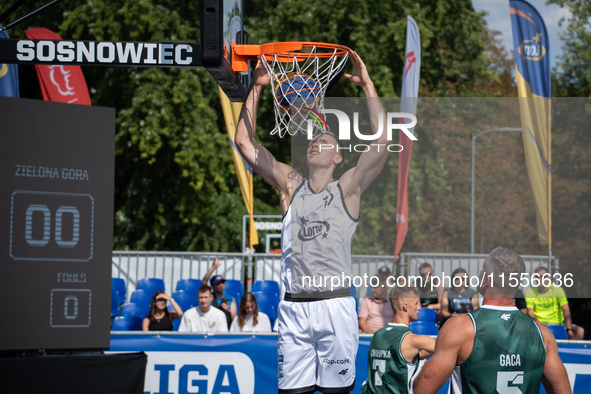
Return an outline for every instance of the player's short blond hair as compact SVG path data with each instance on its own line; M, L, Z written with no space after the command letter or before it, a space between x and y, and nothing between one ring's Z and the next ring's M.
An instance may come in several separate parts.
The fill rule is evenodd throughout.
M419 293L417 288L413 286L405 285L407 286L396 286L390 291L389 298L394 313L396 313L396 309L395 305L396 305L398 299L403 298L412 298L419 297Z

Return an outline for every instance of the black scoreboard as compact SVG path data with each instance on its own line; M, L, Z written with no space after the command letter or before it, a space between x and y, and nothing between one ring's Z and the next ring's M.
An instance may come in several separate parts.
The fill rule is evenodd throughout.
M3 278L0 290L6 320L0 324L0 350L67 349L108 349L110 340L110 317L114 179L115 109L0 97L0 271Z

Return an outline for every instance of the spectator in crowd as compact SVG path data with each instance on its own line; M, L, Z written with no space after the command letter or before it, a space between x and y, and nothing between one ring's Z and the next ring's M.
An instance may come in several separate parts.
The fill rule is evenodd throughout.
M359 313L359 326L362 333L374 333L381 328L387 325L392 319L394 315L391 304L387 297L389 289L387 285L387 276L378 275L378 285L371 287L371 294L365 297L361 303Z
M387 278L392 277L394 277L390 268L386 266L382 266L382 267L378 269L378 274ZM393 285L395 282L392 278L389 283Z
M585 331L582 327L572 324L572 319L568 302L563 288L550 283L548 287L544 285L551 281L551 277L546 268L540 266L534 270L534 274L531 279L537 278L541 284L537 287L532 287L525 292L525 296L528 315L541 323L548 324L560 324L565 326L568 334L569 339L583 339L585 335Z
M212 290L207 286L201 286L198 291L198 296L199 306L191 308L185 312L180 323L179 332L206 332L210 334L217 332L228 332L228 329L224 313L217 309L212 307L211 302L213 298Z
M246 293L240 302L238 315L234 319L230 328L230 332L271 332L271 325L269 317L265 313L259 312L257 301L255 296L251 293Z
M527 309L527 305L523 291L519 288L515 291L514 304L522 313L528 314Z
M441 306L440 302L443 296L444 288L443 284L441 283L433 289L431 287L432 276L434 275L432 267L429 263L426 262L419 265L419 273L421 280L416 281L415 284L419 292L421 303L423 308L435 309L438 312Z
M172 331L173 327L173 322L174 320L182 317L183 311L173 298L167 295L164 291L159 290L154 293L151 302L149 315L143 319L142 326L142 331ZM174 308L174 312L169 312L167 308L167 303L169 300Z
M213 294L212 305L216 308L225 313L228 328L230 328L231 324L237 313L237 308L235 299L229 294L225 293L225 285L226 279L221 275L216 275L212 277L214 271L221 266L221 259L217 256L211 266L202 279L202 283L206 283L209 279Z
M468 287L468 280L467 271L463 268L458 268L452 272L452 287L446 288L443 293L441 300L441 308L439 312L439 320L443 323L448 319L457 315L471 312L479 307L479 300L478 293L474 290Z

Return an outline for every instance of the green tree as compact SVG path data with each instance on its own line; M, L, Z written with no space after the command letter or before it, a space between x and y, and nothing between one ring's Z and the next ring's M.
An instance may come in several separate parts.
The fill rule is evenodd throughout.
M591 97L591 28L589 22L591 15L591 3L583 0L549 0L547 4L557 4L569 10L571 15L568 20L562 19L559 24L567 23L567 30L559 36L563 42L562 53L557 63L557 67L553 72L553 95L565 97Z

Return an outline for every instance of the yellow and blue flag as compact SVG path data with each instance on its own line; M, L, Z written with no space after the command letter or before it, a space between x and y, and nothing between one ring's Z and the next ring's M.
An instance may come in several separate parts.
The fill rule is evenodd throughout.
M253 169L241 156L235 144L235 135L239 117L242 106L242 102L231 102L221 88L219 88L221 102L229 140L231 147L232 155L242 195L248 212L250 216L249 237L249 247L251 248L259 243L258 235L255 227L253 214L254 214L253 174Z
M8 64L0 63L0 96L15 97L20 97L19 89L18 68L17 64ZM9 37L6 31L0 31L0 39ZM0 24L0 28L2 27Z
M516 76L520 106L526 164L536 206L538 235L540 244L552 246L551 241L551 86L549 37L544 21L536 9L525 0L510 0L510 6L516 67Z

